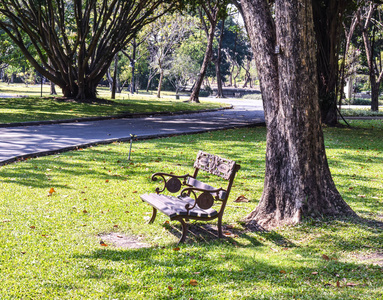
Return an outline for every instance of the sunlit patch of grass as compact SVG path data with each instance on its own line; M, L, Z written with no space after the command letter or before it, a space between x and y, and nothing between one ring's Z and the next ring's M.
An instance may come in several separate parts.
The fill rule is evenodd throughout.
M3 298L84 299L298 299L382 299L382 267L370 265L361 260L360 256L380 252L383 246L383 156L383 129L377 121L353 122L354 128L325 128L327 154L335 183L346 201L363 218L358 220L306 220L303 224L263 233L247 231L240 220L255 208L262 192L266 141L266 128L249 128L134 142L131 162L127 160L129 144L117 143L25 161L1 167L0 180L0 244L1 294ZM152 209L140 200L139 195L153 190L158 185L150 180L152 172L161 171L183 174L192 172L192 164L199 149L235 160L241 164L224 217L224 226L230 225L232 234L222 240L195 230L200 226L193 226L186 244L175 250L181 229L177 222L167 224L167 217L160 213L152 226L145 223ZM118 232L135 236L150 244L150 249L124 249L100 245L99 233ZM214 176L204 176L204 180L218 187L221 182ZM232 202L241 194L250 199L249 203ZM52 186L55 190L51 197L47 195ZM193 278L198 285L189 284Z
M347 117L348 116L353 117L358 116L362 117L366 117L383 116L383 106L380 106L380 110L378 111L371 111L371 109L366 107L367 108L361 108L357 106L345 106L341 111L342 115Z
M57 120L83 118L90 117L101 117L135 113L173 112L186 111L193 111L218 108L227 106L218 103L206 102L198 104L194 103L186 103L181 101L150 98L142 97L138 100L134 98L105 103L80 103L72 101L66 101L58 100L52 97L44 98L31 97L27 98L0 98L0 123L9 123L33 121Z

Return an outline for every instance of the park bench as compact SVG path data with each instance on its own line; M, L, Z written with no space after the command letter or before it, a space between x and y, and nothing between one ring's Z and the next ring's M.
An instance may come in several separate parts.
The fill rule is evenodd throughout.
M186 239L188 223L185 223L191 219L201 221L210 221L218 218L218 234L219 238L223 237L222 228L222 219L224 211L230 192L236 172L241 168L235 161L226 159L199 150L194 166L194 171L193 175L177 175L159 172L152 175L152 180L156 181L161 178L163 183L163 188L156 187L156 193L145 194L141 195L141 199L149 204L153 207L153 212L149 223L153 223L157 214L157 210L162 212L172 220L176 220L180 222L182 226L182 235L178 243L183 243ZM227 188L215 188L198 180L197 177L199 170L221 177L228 182ZM179 192L178 196L162 194L166 189L171 195Z

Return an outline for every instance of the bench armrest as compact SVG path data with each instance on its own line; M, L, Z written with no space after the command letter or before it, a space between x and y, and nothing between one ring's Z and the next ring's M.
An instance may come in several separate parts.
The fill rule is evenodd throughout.
M157 194L158 194L162 193L166 188L169 192L173 193L177 192L181 189L182 185L186 185L186 179L191 176L189 174L181 175L176 175L167 173L157 172L152 175L152 181L157 181L159 177L163 179L164 185L161 190L158 186L155 190ZM184 180L181 182L180 178Z
M193 205L189 204L186 204L185 207L188 211L192 210L197 204L201 209L208 209L212 207L214 203L214 200L219 200L220 198L220 192L225 190L223 188L213 189L207 189L192 187L187 187L183 189L182 190L179 197L181 200L183 196L184 197L188 197L192 194L194 198L194 203ZM198 191L199 195L197 198L197 193ZM215 196L212 195L215 194Z

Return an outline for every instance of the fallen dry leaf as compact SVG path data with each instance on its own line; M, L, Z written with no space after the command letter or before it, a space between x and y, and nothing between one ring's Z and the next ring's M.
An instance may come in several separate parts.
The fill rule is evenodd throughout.
M323 254L322 257L324 260L329 261L330 259L327 255Z
M251 200L248 199L243 195L239 196L234 202L248 202Z
M179 251L181 249L178 247L173 248L174 251Z
M48 191L48 196L52 196L53 193L57 191L54 190L54 188L50 188L49 193Z
M100 245L105 247L108 246L107 244L102 241L100 241Z
M35 229L36 227L32 225L33 226L30 226L31 229Z
M117 228L118 228L118 225L115 225L112 227Z
M336 284L336 285L339 289L341 286L339 281L337 281Z
M197 286L198 284L198 283L195 279L191 279L189 283L189 284L193 286Z
M313 272L310 274L314 275L318 275L318 272Z
M282 274L286 274L287 272L283 270L280 270L281 275Z
M352 286L356 286L359 284L355 283L349 282L345 285L347 286L354 287Z
M168 286L168 288L171 292L173 289L173 287L172 286Z

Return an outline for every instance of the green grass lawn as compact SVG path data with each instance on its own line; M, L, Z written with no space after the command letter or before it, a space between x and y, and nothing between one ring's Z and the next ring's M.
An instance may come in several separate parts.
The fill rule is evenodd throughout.
M359 107L355 105L351 106L344 105L341 112L343 116L347 116L356 117L360 116L364 117L379 116L383 116L383 106L379 106L379 111L375 112L370 110L372 109L366 107L362 108Z
M383 299L382 249L383 245L383 142L383 124L379 121L351 121L356 127L352 129L326 128L325 132L328 157L334 179L343 197L360 216L361 220L308 220L299 226L282 228L268 233L252 232L244 229L241 219L255 207L262 191L264 171L265 141L266 128L249 128L135 142L133 146L132 161L127 161L128 143L118 143L24 161L1 167L0 178L0 285L1 299ZM175 248L180 235L178 222L167 222L168 218L160 213L153 225L146 225L152 209L140 200L139 195L153 190L157 185L150 180L151 173L158 171L172 172L183 174L192 171L192 164L199 149L238 161L242 167L237 176L224 217L226 237L220 241L209 233L203 233L206 226L193 226L185 245ZM133 236L140 242L149 244L150 248L136 249L118 248L106 240L107 246L100 246L100 235L114 233L123 240L125 236ZM249 203L232 202L241 195L249 199ZM214 177L203 179L216 186L220 184ZM49 196L51 187L56 191Z
M182 102L186 99L176 100L175 97L169 97L158 99L148 94L131 95L127 93L119 94L114 102L101 104L99 103L90 104L71 101L65 101L48 96L41 98L35 95L39 92L36 86L27 88L23 85L16 85L13 89L2 84L0 86L0 94L6 91L15 95L23 94L34 95L26 98L0 98L0 124L17 122L57 120L92 117L117 115L121 114L132 113L174 112L181 111L193 111L223 107L227 107L228 105L214 102L204 101L199 104ZM110 93L104 88L99 88L99 96L110 100ZM30 89L28 93L23 90Z

